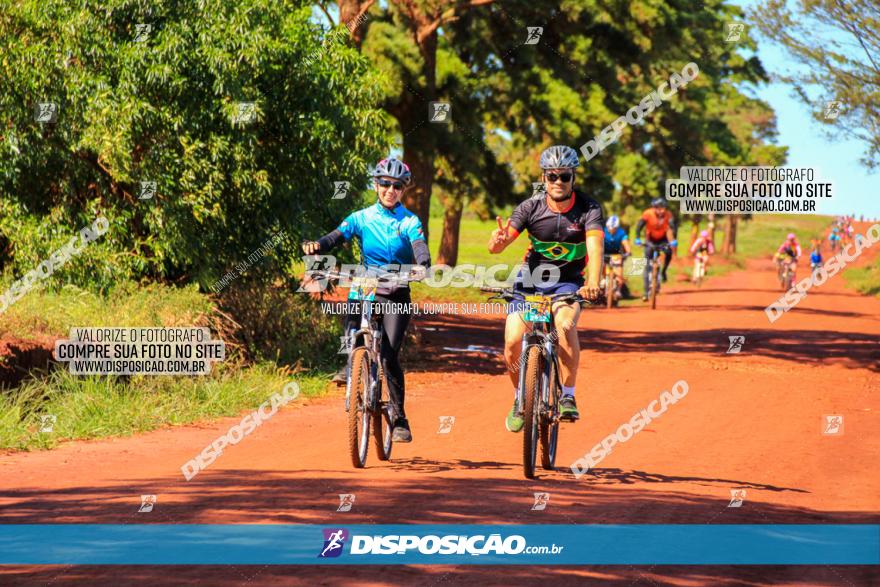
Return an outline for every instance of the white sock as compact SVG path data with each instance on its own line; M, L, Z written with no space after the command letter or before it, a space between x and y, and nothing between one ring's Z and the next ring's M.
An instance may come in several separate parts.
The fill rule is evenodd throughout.
M516 401L518 393L518 388L515 387L514 390L514 398Z
M563 393L561 394L564 396L568 395L569 396L574 397L575 386L564 386L563 384L562 389Z

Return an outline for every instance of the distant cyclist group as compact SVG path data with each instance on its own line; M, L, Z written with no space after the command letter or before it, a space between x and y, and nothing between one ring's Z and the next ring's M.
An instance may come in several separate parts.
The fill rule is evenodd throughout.
M773 255L773 260L776 264L778 279L783 290L789 290L797 280L797 264L802 255L803 251L795 233L789 233ZM832 255L853 241L855 236L854 217L845 215L836 217L828 231L827 240ZM824 242L822 237L810 239L810 272L814 271L822 265L823 261L822 253Z
M576 327L582 304L599 300L604 279L616 280L621 297L630 297L621 263L610 265L603 280L603 260L611 256L627 257L632 254L628 233L617 214L605 219L601 204L575 187L579 160L576 150L567 146L551 146L540 155L543 189L519 204L505 222L500 216L487 244L490 254L501 253L526 231L529 241L520 271L508 292L508 309L504 337L504 356L515 398L505 420L507 430L521 432L524 422L521 365L530 323L542 319L534 311L535 300L543 300L553 328L553 362L558 361L558 408L552 416L559 421L577 421L580 415L574 398L580 351ZM409 303L408 282L423 279L432 262L419 218L400 203L404 192L412 182L411 169L396 157L380 160L371 174L378 201L349 215L334 230L316 240L302 243L305 255L326 254L345 241L358 240L363 265L378 277L367 297L358 285L359 301ZM410 314L393 312L396 305L386 305L386 311L376 316L354 311L344 319L344 331L351 348L365 345L373 327L378 350L366 379L353 372L351 359L338 380L347 384L346 409L383 412L382 392L373 398L373 390L387 383L390 442L411 442L412 434L405 410L405 384L399 356ZM677 224L664 198L655 198L639 218L635 228L635 245L644 247L648 265L643 271L644 301L651 289L666 281L668 268L677 245ZM688 250L695 261L694 280L704 274L714 247L709 231L702 231ZM411 272L397 281L380 272L389 265L414 267ZM534 275L539 267L552 267L557 279L538 283L523 275ZM357 441L352 432L352 449L359 452L362 467L366 440ZM370 386L352 390L352 380L356 374L358 382L369 381ZM382 434L376 426L376 443L382 446ZM371 394L366 398L353 398L360 393ZM652 275L658 276L656 284L651 282ZM357 432L366 439L367 431Z

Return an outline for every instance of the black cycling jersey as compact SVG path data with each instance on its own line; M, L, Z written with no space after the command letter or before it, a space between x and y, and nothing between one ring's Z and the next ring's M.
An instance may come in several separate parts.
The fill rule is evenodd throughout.
M575 196L569 208L563 212L552 211L547 202L549 197L545 194L538 194L520 204L511 215L510 226L519 232L527 229L531 243L524 259L532 272L541 264L556 265L560 271L560 282L575 282L581 279L587 261L586 232L594 230L602 233L604 224L601 206L593 199L574 191Z

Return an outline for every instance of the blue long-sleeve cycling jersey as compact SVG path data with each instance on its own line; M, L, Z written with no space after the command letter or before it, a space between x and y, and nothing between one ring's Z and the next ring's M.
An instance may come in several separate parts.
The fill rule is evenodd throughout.
M425 239L421 222L418 217L399 203L391 210L387 209L378 201L373 205L357 211L346 217L335 231L320 241L324 250L326 244L328 249L335 245L335 239L330 238L336 231L347 241L355 237L359 241L363 258L362 263L369 267L379 267L389 264L409 265L414 263L413 244L421 240L423 245ZM427 246L423 248L427 255Z

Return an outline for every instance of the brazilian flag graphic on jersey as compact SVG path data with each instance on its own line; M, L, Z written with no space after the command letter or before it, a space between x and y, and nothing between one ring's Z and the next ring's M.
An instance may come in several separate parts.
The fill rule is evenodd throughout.
M584 258L587 252L586 246L586 242L573 243L555 242L547 242L541 241L529 235L533 250L547 258L556 261L572 261Z

